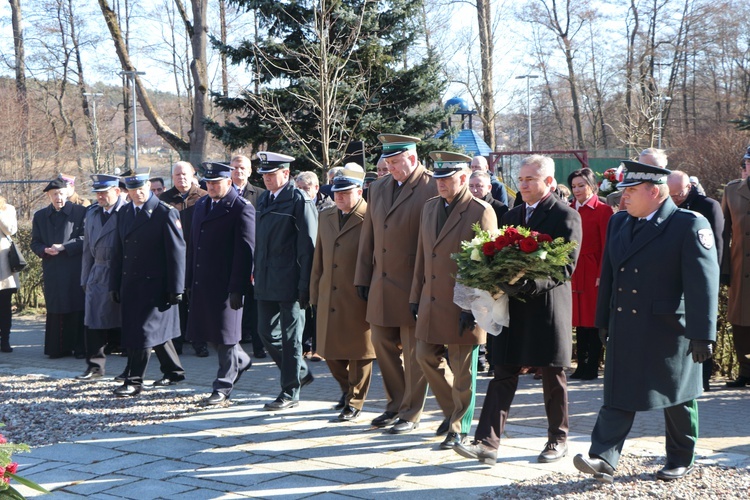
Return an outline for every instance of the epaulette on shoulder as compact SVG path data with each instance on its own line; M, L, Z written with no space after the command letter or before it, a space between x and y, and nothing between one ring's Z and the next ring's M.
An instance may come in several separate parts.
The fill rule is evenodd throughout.
M237 196L237 201L242 204L245 205L249 203L245 198L241 196Z
M701 218L705 218L705 216L699 212L681 208L678 208L676 212L680 214L685 217L692 219Z
M164 201L160 200L159 201L159 205L171 210L176 210L176 208L169 204Z
M86 207L87 212L90 211L91 211L99 207L100 205L97 203L99 202L95 202Z
M728 186L742 182L742 179L735 179L730 181L725 185Z

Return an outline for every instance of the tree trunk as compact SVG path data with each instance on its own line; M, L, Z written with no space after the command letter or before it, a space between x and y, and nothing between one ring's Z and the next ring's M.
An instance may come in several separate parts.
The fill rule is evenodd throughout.
M492 29L491 5L489 0L476 0L478 23L478 29L480 45L481 71L481 110L480 115L483 125L483 132L484 140L494 152L496 143L495 130L494 94L493 85L493 53L494 43Z
M204 161L208 140L208 135L203 122L208 115L209 103L209 87L206 62L207 38L208 27L207 18L208 0L192 0L193 24L193 30L191 40L193 59L191 63L191 70L194 85L193 100L192 129L189 133L190 141L190 162L196 167Z
M26 70L25 63L25 57L22 14L20 0L9 0L12 13L12 27L14 42L16 98L21 106L21 114L20 139L22 152L23 174L23 179L32 179L32 160L29 143L29 107L25 74ZM19 208L19 215L26 218L30 217L30 200L31 184L23 184L22 189L24 202Z

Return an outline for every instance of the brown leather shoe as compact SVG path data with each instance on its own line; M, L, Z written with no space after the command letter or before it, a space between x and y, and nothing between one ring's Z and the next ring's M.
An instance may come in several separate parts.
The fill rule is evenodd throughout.
M566 443L548 442L544 449L538 457L538 463L552 463L558 461L567 455L568 448Z

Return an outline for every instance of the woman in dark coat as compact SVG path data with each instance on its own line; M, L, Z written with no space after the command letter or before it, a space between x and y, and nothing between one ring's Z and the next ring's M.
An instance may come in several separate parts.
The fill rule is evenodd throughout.
M573 325L576 329L576 338L577 368L569 378L576 379L591 380L597 378L602 346L594 320L596 311L599 280L607 226L613 211L611 207L600 201L597 195L598 187L594 173L588 168L573 171L567 179L575 200L569 205L578 211L581 218L583 238L578 262L572 277L573 307Z

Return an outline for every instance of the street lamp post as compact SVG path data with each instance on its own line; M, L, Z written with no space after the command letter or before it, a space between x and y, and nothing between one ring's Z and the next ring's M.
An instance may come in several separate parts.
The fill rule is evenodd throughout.
M664 103L670 101L671 101L671 97L663 96L659 96L659 107L658 116L657 145L658 149L662 149L662 118Z
M529 151L533 151L532 141L531 120L530 97L530 79L538 78L538 75L527 74L525 75L517 76L516 79L526 79L527 83L527 99L528 121L528 145Z
M135 75L145 75L145 72L131 71L122 71L120 74L129 78L131 82L132 92L132 99L133 119L132 117L133 125L133 172L138 168L137 129L136 99L136 94Z
M83 95L89 97L91 97L93 118L92 122L93 146L93 152L94 170L97 174L99 171L99 148L98 129L96 107L96 97L103 96L103 93L96 93L84 92Z

